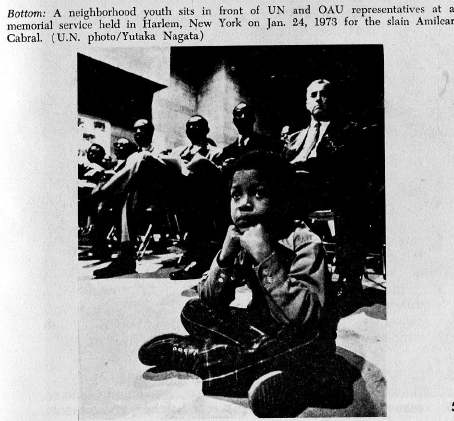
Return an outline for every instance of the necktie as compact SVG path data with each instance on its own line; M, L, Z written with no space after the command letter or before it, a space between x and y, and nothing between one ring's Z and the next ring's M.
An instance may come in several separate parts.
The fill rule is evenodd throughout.
M316 122L314 126L314 130L312 132L312 137L311 137L306 140L307 145L306 152L306 159L307 159L314 148L318 140L320 132L320 122Z
M181 159L185 161L189 162L192 160L194 153L195 155L195 149L193 144L192 146L188 147L188 149L181 155Z

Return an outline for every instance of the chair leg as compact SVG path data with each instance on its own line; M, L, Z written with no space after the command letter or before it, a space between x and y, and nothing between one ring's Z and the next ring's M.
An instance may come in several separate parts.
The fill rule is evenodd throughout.
M143 257L151 240L152 236L152 224L150 223L147 229L146 233L141 242L138 249L136 254L136 258L139 262Z
M167 221L169 229L169 233L170 235L174 235L177 240L178 244L183 242L184 233L182 230L179 218L177 213L170 211L167 214Z

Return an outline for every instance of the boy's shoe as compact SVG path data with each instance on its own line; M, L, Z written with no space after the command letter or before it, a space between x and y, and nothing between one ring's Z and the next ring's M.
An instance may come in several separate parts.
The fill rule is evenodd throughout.
M120 256L112 261L110 265L109 265L104 268L98 269L93 272L93 276L98 279L103 278L109 278L131 274L136 273L136 262L134 258L125 258Z
M307 402L304 397L300 394L297 400L296 395L297 384L290 384L290 376L286 373L282 371L274 371L262 376L253 383L248 393L249 405L254 414L260 418L274 418L295 417L305 410L308 406Z
M145 365L150 366L154 366L153 372L161 372L173 370L195 374L199 372L200 361L199 354L201 350L201 343L188 336L183 336L171 333L170 334L160 335L146 343L140 348L138 355L139 360Z
M353 384L360 376L340 357L336 357L331 361L327 361L321 364L315 363L319 366L309 377L301 373L292 373L280 371L271 372L261 377L253 383L248 393L249 405L256 416L263 418L277 418L298 417L307 407L340 408L345 408L353 402Z

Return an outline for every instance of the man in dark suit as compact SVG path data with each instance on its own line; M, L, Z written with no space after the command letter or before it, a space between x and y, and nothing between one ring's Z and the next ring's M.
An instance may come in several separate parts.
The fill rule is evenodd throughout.
M112 171L117 172L124 168L127 159L132 153L137 152L138 148L137 145L128 139L124 138L119 138L114 144L114 151L117 161Z
M342 200L345 193L342 183L338 183L339 177L345 181L351 169L349 164L353 162L360 133L360 129L357 123L344 120L334 115L334 92L330 81L319 79L314 81L308 86L306 96L306 107L310 114L310 123L306 128L291 135L287 144L285 155L297 171L298 183L304 187L305 192L304 203L300 206L305 206L307 211L311 211L336 206L339 198L338 189L342 187Z
M338 283L344 313L361 306L363 293L361 284L365 260L365 236L370 210L368 204L369 191L367 183L370 178L370 170L367 165L365 150L366 140L370 139L369 131L353 122L341 118L334 113L335 93L332 84L323 78L314 81L308 86L306 94L306 107L310 114L311 119L308 126L290 137L286 153L286 157L293 165L297 173L296 191L301 192L296 195L297 209L300 218L309 212L325 209L334 209L336 217L337 267L340 278Z
M254 131L255 117L255 112L251 106L241 101L233 110L233 123L238 131L238 137L234 142L225 147L220 155L215 162L221 163L224 167L229 166L238 158L248 152L261 149L270 150L270 145L267 139L262 135Z
M200 278L206 270L208 270L217 251L216 241L222 241L223 225L227 225L223 214L224 206L222 206L226 188L224 184L221 171L214 162L222 151L215 146L215 142L208 137L210 130L208 122L202 115L194 115L186 122L186 134L190 144L175 148L168 156L162 158L168 165L171 161L177 164L180 169L181 173L177 180L178 186L174 188L174 194L178 194L178 206L181 211L181 221L183 228L187 233L184 244L185 252L182 260L185 264L185 267L170 274L170 278L176 280Z
M215 234L213 226L218 218L218 195L221 173L211 159L221 151L211 145L212 141L206 137L209 131L208 122L201 116L196 115L190 118L186 126L187 137L191 142L191 146L178 148L168 156L159 155L152 144L154 126L150 121L143 119L137 121L134 126L134 138L141 150L131 154L126 160L123 167L109 181L95 189L89 200L95 204L103 202L120 211L121 218L120 231L120 254L109 266L94 271L95 278L105 278L134 273L136 269L135 244L138 234L138 226L145 209L151 205L160 209L179 210L183 218L184 230L188 232L188 247L192 252L185 268L172 274L171 279L199 278L208 267L213 257L210 242Z
M102 203L119 211L121 216L120 231L120 251L118 257L111 262L107 267L95 270L93 274L97 278L106 278L128 274L136 272L135 242L138 234L138 223L141 213L150 203L164 203L168 196L166 192L168 183L169 172L165 164L154 149L152 142L154 127L150 120L140 119L134 125L134 138L140 150L128 155L123 167L118 171L105 183L99 186L92 193L89 199L92 204Z
M102 201L95 206L91 206L87 211L89 215L89 231L91 238L92 247L84 251L78 255L78 260L110 260L112 252L109 247L107 239L108 232L111 228L113 223L120 219L117 215L112 215L110 204ZM94 145L89 149L87 153L88 160L97 159L97 166L101 171L92 165L92 171L95 171L94 176L98 177L96 184L104 183L111 177L125 167L128 156L137 151L137 145L126 138L120 138L114 144L114 150L117 160L115 166L110 170L105 170L101 167L105 154L104 149L98 145ZM93 156L93 146L97 146L103 153L98 155L98 149L95 149L96 156ZM83 212L85 207L84 199L80 203L80 211Z

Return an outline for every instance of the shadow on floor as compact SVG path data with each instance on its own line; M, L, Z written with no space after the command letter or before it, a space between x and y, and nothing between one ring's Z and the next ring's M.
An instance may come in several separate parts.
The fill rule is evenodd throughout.
M368 287L363 290L363 294L360 298L354 297L350 300L349 296L340 299L340 313L341 319L355 313L363 312L370 317L382 320L386 320L386 290L379 287Z
M162 381L171 379L175 378L181 380L191 380L199 378L192 374L188 373L173 371L168 371L159 373L155 373L151 368L143 373L142 377L146 380L151 381Z
M342 411L338 412L336 416L351 417L381 417L386 416L386 380L380 369L359 355L341 347L337 347L336 354L342 357L362 375L355 381L354 388L354 399L351 405ZM317 416L326 416L324 413Z
M157 278L161 279L165 278L169 278L169 274L179 268L178 262L180 255L173 253L167 253L162 255L155 254L147 255L141 260L137 262L137 273L121 276L121 278ZM96 259L91 260L86 260L86 264L84 264L83 269L98 269L109 264L113 260L111 259L102 260ZM79 260L84 261L84 258Z

